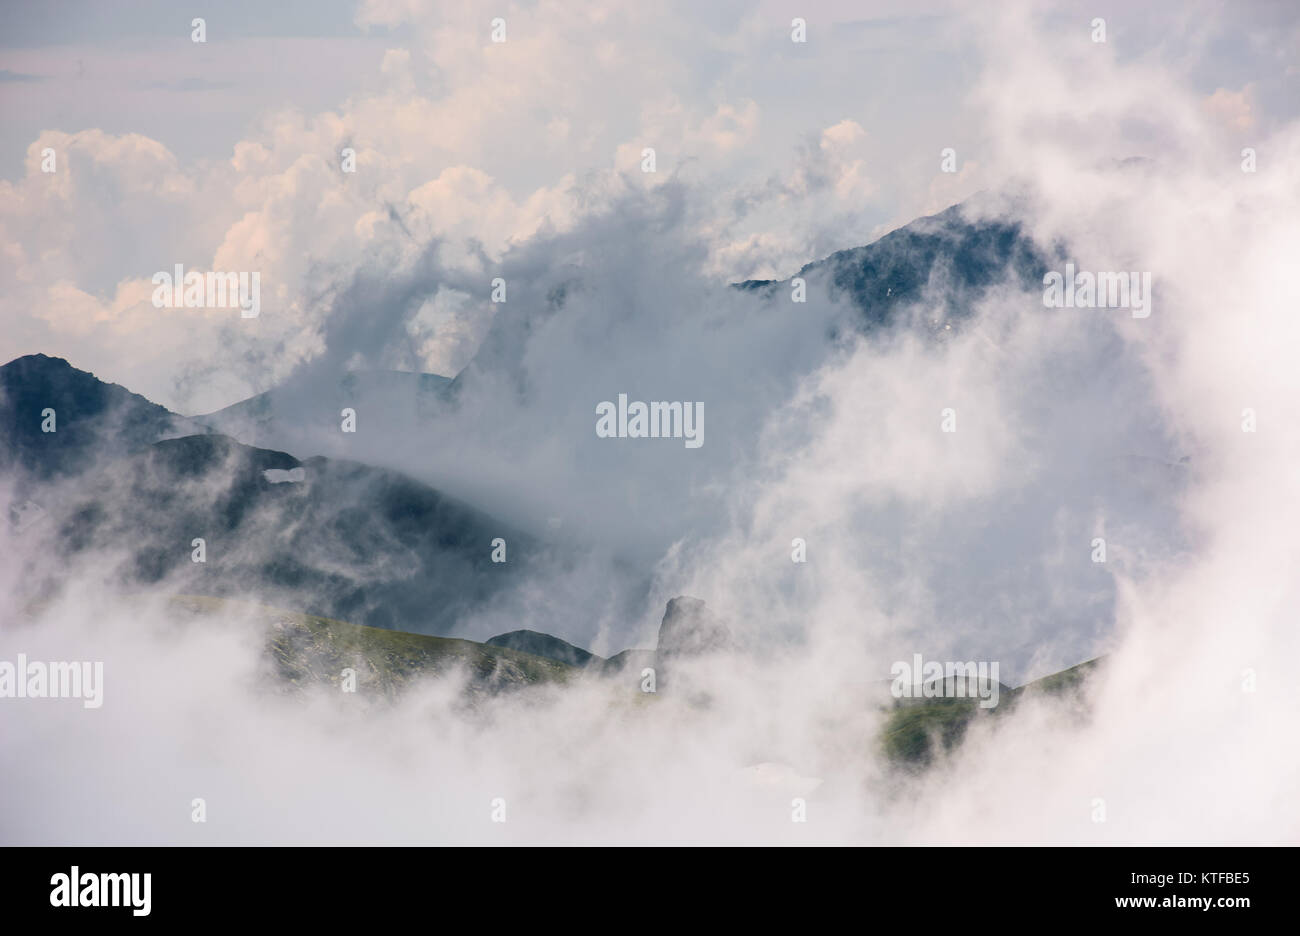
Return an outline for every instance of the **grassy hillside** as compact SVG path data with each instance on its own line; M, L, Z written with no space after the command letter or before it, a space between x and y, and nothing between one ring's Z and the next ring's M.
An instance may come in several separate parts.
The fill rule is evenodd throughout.
M359 625L318 616L209 597L179 596L170 600L173 607L197 616L235 610L266 629L267 653L277 675L296 688L318 683L340 684L345 667L355 670L358 691L393 696L417 679L429 676L447 676L460 669L469 677L469 694L491 693L535 685L567 682L577 671L573 666L524 652L461 639L430 636Z
M940 698L898 699L880 735L880 743L884 753L891 763L904 768L919 769L931 764L941 751L947 754L960 744L972 720L976 718L1000 718L1014 712L1019 702L1028 695L1039 693L1062 696L1080 691L1084 683L1100 662L1099 657L1013 689L1000 691L998 705L990 709L979 708L979 698Z
M577 667L584 667L594 663L599 664L605 662L602 658L586 650L557 637L529 629L521 629L491 637L484 643L488 646L512 649Z
M394 698L419 679L463 674L467 679L465 693L471 697L548 685L565 685L589 669L515 649L456 638L446 638L372 627L246 602L203 596L181 595L169 599L169 610L179 618L200 619L220 614L243 619L263 631L269 669L289 692L323 684L339 686L348 667L356 673L357 691L372 697ZM889 763L904 770L921 770L959 746L974 718L1006 718L1027 697L1039 693L1062 698L1079 693L1104 658L1096 658L1016 688L1000 688L998 706L982 710L978 698L896 698L876 742ZM653 664L653 651L632 650L605 661L596 670L610 676L620 658L635 655L635 663ZM626 703L646 704L656 697L636 691L627 693ZM632 670L630 686L638 686L638 670ZM40 603L31 605L29 613L38 613Z

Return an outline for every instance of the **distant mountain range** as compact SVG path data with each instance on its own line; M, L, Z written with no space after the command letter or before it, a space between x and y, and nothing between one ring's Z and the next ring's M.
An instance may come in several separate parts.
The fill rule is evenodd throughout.
M804 266L796 276L804 279L810 289L824 289L832 298L847 297L861 313L860 327L867 331L894 324L901 309L926 298L933 316L924 324L932 331L942 331L947 324L958 323L971 314L986 291L1009 277L1014 285L1026 290L1039 289L1050 261L1014 221L970 219L970 209L988 200L978 197L932 216L920 218L864 246L843 250ZM736 288L770 296L779 290L790 291L791 279L781 280L750 280L735 284ZM941 273L943 289L938 288Z
M0 421L16 442L2 451L21 481L10 514L33 502L46 519L41 528L24 535L53 537L49 547L69 562L89 555L114 557L113 569L98 571L127 586L165 583L176 592L245 597L375 626L445 634L465 615L481 610L547 561L537 541L503 522L398 473L353 462L296 456L241 444L54 358L33 354L0 367ZM27 579L38 594L57 587L60 570L35 562ZM492 562L493 541L504 540L507 562ZM42 432L42 411L54 409L53 432ZM196 562L195 539L203 539L201 562Z
M253 616L265 626L268 662L288 687L338 681L345 667L362 674L360 689L389 698L414 680L463 671L470 696L594 677L636 691L646 667L655 669L661 691L675 691L664 675L689 658L736 649L733 631L698 599L679 595L665 609L656 649L628 649L606 659L551 634L517 628L480 642L436 636L504 598L514 585L564 559L502 522L397 472L344 460L305 458L243 444L55 358L33 354L0 367L0 423L11 442L0 453L20 495L36 497L40 524L10 531L33 542L33 548L18 556L35 606L62 587L65 569L49 562L49 549L75 569L80 558L99 563L87 571L127 588L164 585L176 606L200 617L236 600L257 602ZM1078 692L1097 661L1091 661L1016 690L1001 686L1002 702L989 711L970 698L889 699L882 689L881 707L889 710L878 742L888 761L903 770L922 769L959 745L973 719L1005 717L1029 694ZM403 383L437 396L447 385L421 377L369 376L360 392L380 392ZM508 543L509 562L491 562L492 542L500 537ZM195 562L197 538L203 540L201 562Z
M193 421L209 430L230 436L249 445L264 445L291 449L302 455L319 454L320 441L334 436L340 426L342 409L350 407L363 413L364 427L373 434L369 421L382 417L385 434L410 432L435 413L437 407L446 400L452 379L435 374L387 371L324 372L309 366L279 386L212 413L193 417ZM320 427L330 427L328 436Z
M207 427L176 414L116 384L107 383L57 357L35 354L22 357L0 367L0 433L5 443L0 448L0 471L14 471L22 480L43 481L75 475L112 457L138 452L162 439L208 432Z

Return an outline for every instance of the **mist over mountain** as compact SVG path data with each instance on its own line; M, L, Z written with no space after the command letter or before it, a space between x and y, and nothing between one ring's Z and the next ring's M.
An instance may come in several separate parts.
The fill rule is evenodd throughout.
M733 287L702 274L690 245L665 244L649 253L638 228L680 225L675 206L632 200L619 215L599 216L506 253L497 270L508 287L506 302L490 303L491 323L469 362L445 388L417 387L413 378L391 381L382 391L343 371L359 337L366 349L405 333L428 294L486 295L487 279L476 282L431 262L380 281L360 274L337 296L327 316L327 351L282 387L197 420L248 444L376 462L406 472L471 503L487 505L536 535L561 536L581 529L581 538L645 564L655 562L673 543L717 526L727 507L709 493L751 469L765 421L807 378L866 335L888 342L891 336L923 335L940 342L996 292L1016 292L1038 281L1045 261L1015 221L984 213L1002 207L985 197L908 224L866 245L806 265L807 301L794 302L788 284L746 282ZM608 445L594 435L595 407L621 393L633 400L704 401L706 442L687 459L664 444L625 442ZM357 434L339 433L340 410L349 404L357 410Z
M192 417L194 422L252 445L275 445L308 455L319 454L320 439L341 426L343 408L361 408L366 414L366 435L392 435L422 431L445 399L452 379L440 375L389 371L347 371L340 374L325 373L319 368L308 367L284 384L210 414Z
M806 264L796 275L833 298L846 297L862 314L853 324L866 333L895 324L905 311L923 301L927 310L921 326L937 335L970 316L990 289L1008 281L1025 292L1038 288L1049 259L1013 218L982 217L974 211L992 207L992 197L983 194L935 215L915 220L867 245L839 251L824 259ZM791 288L791 280L746 280L736 287L771 297Z
M53 401L66 422L51 433L24 433L18 454L27 473L50 483L22 489L43 515L41 524L23 532L48 552L27 552L25 581L33 597L49 597L84 555L116 557L109 582L128 589L164 585L175 592L244 597L364 624L429 633L445 633L539 571L548 559L539 543L502 522L399 474L355 463L309 458L242 445L221 434L195 435L152 441L156 436L192 424L116 386L107 386L60 360L35 356L7 364L4 373L27 389L8 396L2 415L9 424L39 424L42 404ZM494 540L504 540L506 561L492 562ZM196 561L196 539L203 539L202 561Z
M1037 302L1026 290L1046 262L1017 222L981 217L993 203L984 198L914 222L874 242L805 266L808 301L793 301L788 281L708 290L686 275L681 289L703 289L717 302L705 321L671 313L661 321L625 319L643 341L588 330L637 284L616 276L621 256L554 271L537 267L500 308L479 352L454 381L428 374L329 370L327 356L282 386L212 414L185 420L117 387L101 391L91 376L39 356L6 365L25 388L4 408L5 420L25 428L24 456L47 477L67 461L62 435L39 433L40 394L118 400L132 430L98 451L99 474L54 499L64 554L131 547L116 567L126 583L168 582L181 591L228 596L247 590L270 603L373 626L487 639L532 616L533 629L609 655L652 635L662 603L676 591L709 592L709 583L683 578L662 560L680 547L701 548L736 504L721 494L740 476L751 474L780 401L820 369L912 341L924 357L936 356L990 302ZM1044 626L1075 636L1051 667L1095 655L1110 597L1108 582L1086 583L1087 567L1033 577L1007 607L1022 564L1054 548L1063 512L1122 507L1134 537L1166 550L1178 541L1166 508L1179 477L1166 473L1135 484L1134 464L1173 465L1178 453L1149 431L1153 415L1139 405L1141 375L1099 322L1078 324L1098 335L1096 367L1029 357L1013 364L1041 387L1020 417L1036 427L1034 468L1011 500L977 507L966 526L948 526L932 544L917 543L915 519L897 504L864 505L860 561L930 581L933 621L959 624L982 655L1002 658L1013 671L1033 659ZM663 440L602 440L593 432L595 404L623 392L646 399L704 398L706 444L693 451ZM84 451L116 418L106 402L71 409L68 451ZM1096 407L1099 395L1114 415L1098 425L1060 417L1072 407ZM788 547L776 542L768 559L778 588L788 575ZM195 437L142 449L176 429L233 436ZM208 541L207 563L190 561L194 537ZM510 559L494 564L489 556L499 536ZM773 365L757 375L748 360L771 355ZM823 415L789 428L791 444ZM268 477L266 470L303 473L301 482ZM1004 544L997 555L980 549L990 538Z
M205 432L205 427L169 411L120 385L107 383L59 358L34 353L0 365L0 428L6 443L0 450L0 470L12 470L35 482L77 474L99 462L140 450L162 439Z

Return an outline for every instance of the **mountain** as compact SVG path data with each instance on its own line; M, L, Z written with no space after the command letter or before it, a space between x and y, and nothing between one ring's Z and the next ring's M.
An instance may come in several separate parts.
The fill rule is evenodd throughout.
M74 564L91 557L107 567L92 571L128 588L165 582L172 591L256 599L371 626L435 633L451 632L469 615L497 607L516 585L551 561L536 541L507 523L399 473L354 462L317 457L303 460L287 452L246 446L55 358L33 354L0 367L0 424L8 433L0 454L21 479L10 491L10 529L31 540L19 561L29 565L25 580L36 597L58 589L67 570L42 558L41 547ZM42 409L55 409L54 432L41 432ZM494 540L505 540L505 562L493 562Z
M17 561L26 565L24 579L35 597L59 590L70 572L50 560L47 549L77 570L82 559L94 560L97 567L83 571L128 588L164 583L170 591L252 599L367 625L433 633L452 632L468 616L489 609L547 561L534 541L491 517L397 473L319 458L300 461L287 453L251 448L215 434L167 440L82 473L75 483L40 488L34 498L46 522L19 532L32 544ZM492 563L493 540L506 540L508 562ZM283 481L277 475L303 479Z
M616 675L626 671L631 674L633 678L639 681L641 671L647 667L654 668L657 662L656 650L641 648L629 648L612 655L601 665L601 671L606 674Z
M1037 695L1066 697L1079 701L1086 681L1096 670L1103 658L1096 658L1015 688L999 685L999 702L994 708L980 708L980 701L968 692L965 697L952 697L952 682L946 681L946 697L897 699L881 733L879 741L888 760L896 766L911 769L922 769L930 765L942 754L950 753L960 745L972 720L978 718L999 718L1011 715L1025 698Z
M936 331L969 315L985 292L1009 276L1017 286L1026 289L1040 288L1049 263L1016 221L972 219L975 210L987 201L978 197L934 215L918 219L864 246L844 250L804 266L796 275L806 280L809 289L822 288L834 299L845 295L862 313L861 325L865 331L895 323L902 308L926 298L933 317L927 324ZM770 297L779 292L789 295L790 279L781 281L750 280L735 284L737 288Z
M736 645L730 626L707 607L703 600L688 596L677 596L668 601L659 629L656 651L662 662L683 657L694 657L728 650Z
M322 684L340 685L345 667L354 670L358 691L370 697L393 698L421 679L447 677L457 671L467 678L462 691L470 698L550 684L563 685L591 671L586 664L597 660L597 675L620 677L617 683L647 702L656 698L641 691L641 666L655 666L655 651L629 650L604 661L569 643L531 630L500 635L484 643L379 629L257 605L241 605L241 617L262 630L271 671L291 692ZM898 700L878 739L888 763L897 769L915 772L932 765L941 752L950 753L960 745L973 718L1012 716L1021 700L1036 695L1080 700L1085 683L1101 663L1100 657L1015 688L999 685L1000 703L995 709L979 709L977 698L942 698ZM234 604L219 599L183 595L172 598L168 606L179 618L204 619L219 611L231 611ZM665 610L665 619L679 618L669 629L677 629L683 616L698 617L705 609L698 599L677 599ZM576 664L503 644L506 639L513 644L534 641L539 648L554 652L560 646L585 657L586 662ZM614 661L629 655L641 655L633 672L625 673Z
M352 669L357 693L368 699L395 699L419 680L464 676L463 693L470 698L552 684L563 684L578 676L578 669L550 659L474 641L375 628L259 604L203 596L178 595L167 600L167 617L181 627L191 624L208 626L221 615L253 628L261 637L268 672L286 692L299 692L318 685L333 685L342 689L346 669Z
M584 667L593 663L604 663L603 659L588 651L551 635L531 630L523 629L497 635L488 639L485 643L489 646L508 648L564 663L569 666Z
M681 659L724 650L732 645L727 627L715 617L702 600L685 596L669 599L661 621L656 649L628 648L605 659L557 637L531 630L519 630L495 636L486 641L487 645L513 649L578 667L594 666L603 675L616 675L628 670L639 685L641 670L647 667L656 668L659 674L675 659Z
M78 474L97 462L143 449L162 439L208 431L203 427L115 384L107 383L59 358L33 353L0 366L0 439L0 470L14 470L28 480L46 480Z
M437 374L390 371L336 371L310 364L281 385L217 411L193 417L194 422L248 444L286 448L302 454L339 454L343 449L328 443L341 440L339 436L342 409L349 408L357 413L357 431L370 435L381 433L395 439L400 433L414 431L445 399L452 380Z

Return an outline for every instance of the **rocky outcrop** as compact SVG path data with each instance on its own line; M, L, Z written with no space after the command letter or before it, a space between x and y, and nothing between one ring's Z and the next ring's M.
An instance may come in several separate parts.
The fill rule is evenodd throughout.
M664 686L672 673L680 671L685 663L735 649L735 640L729 625L709 608L703 600L688 596L678 596L668 602L659 630L656 661L657 679L660 687Z
M678 596L668 602L659 630L657 651L661 661L684 657L695 657L730 649L734 643L730 629L701 599L687 596Z

